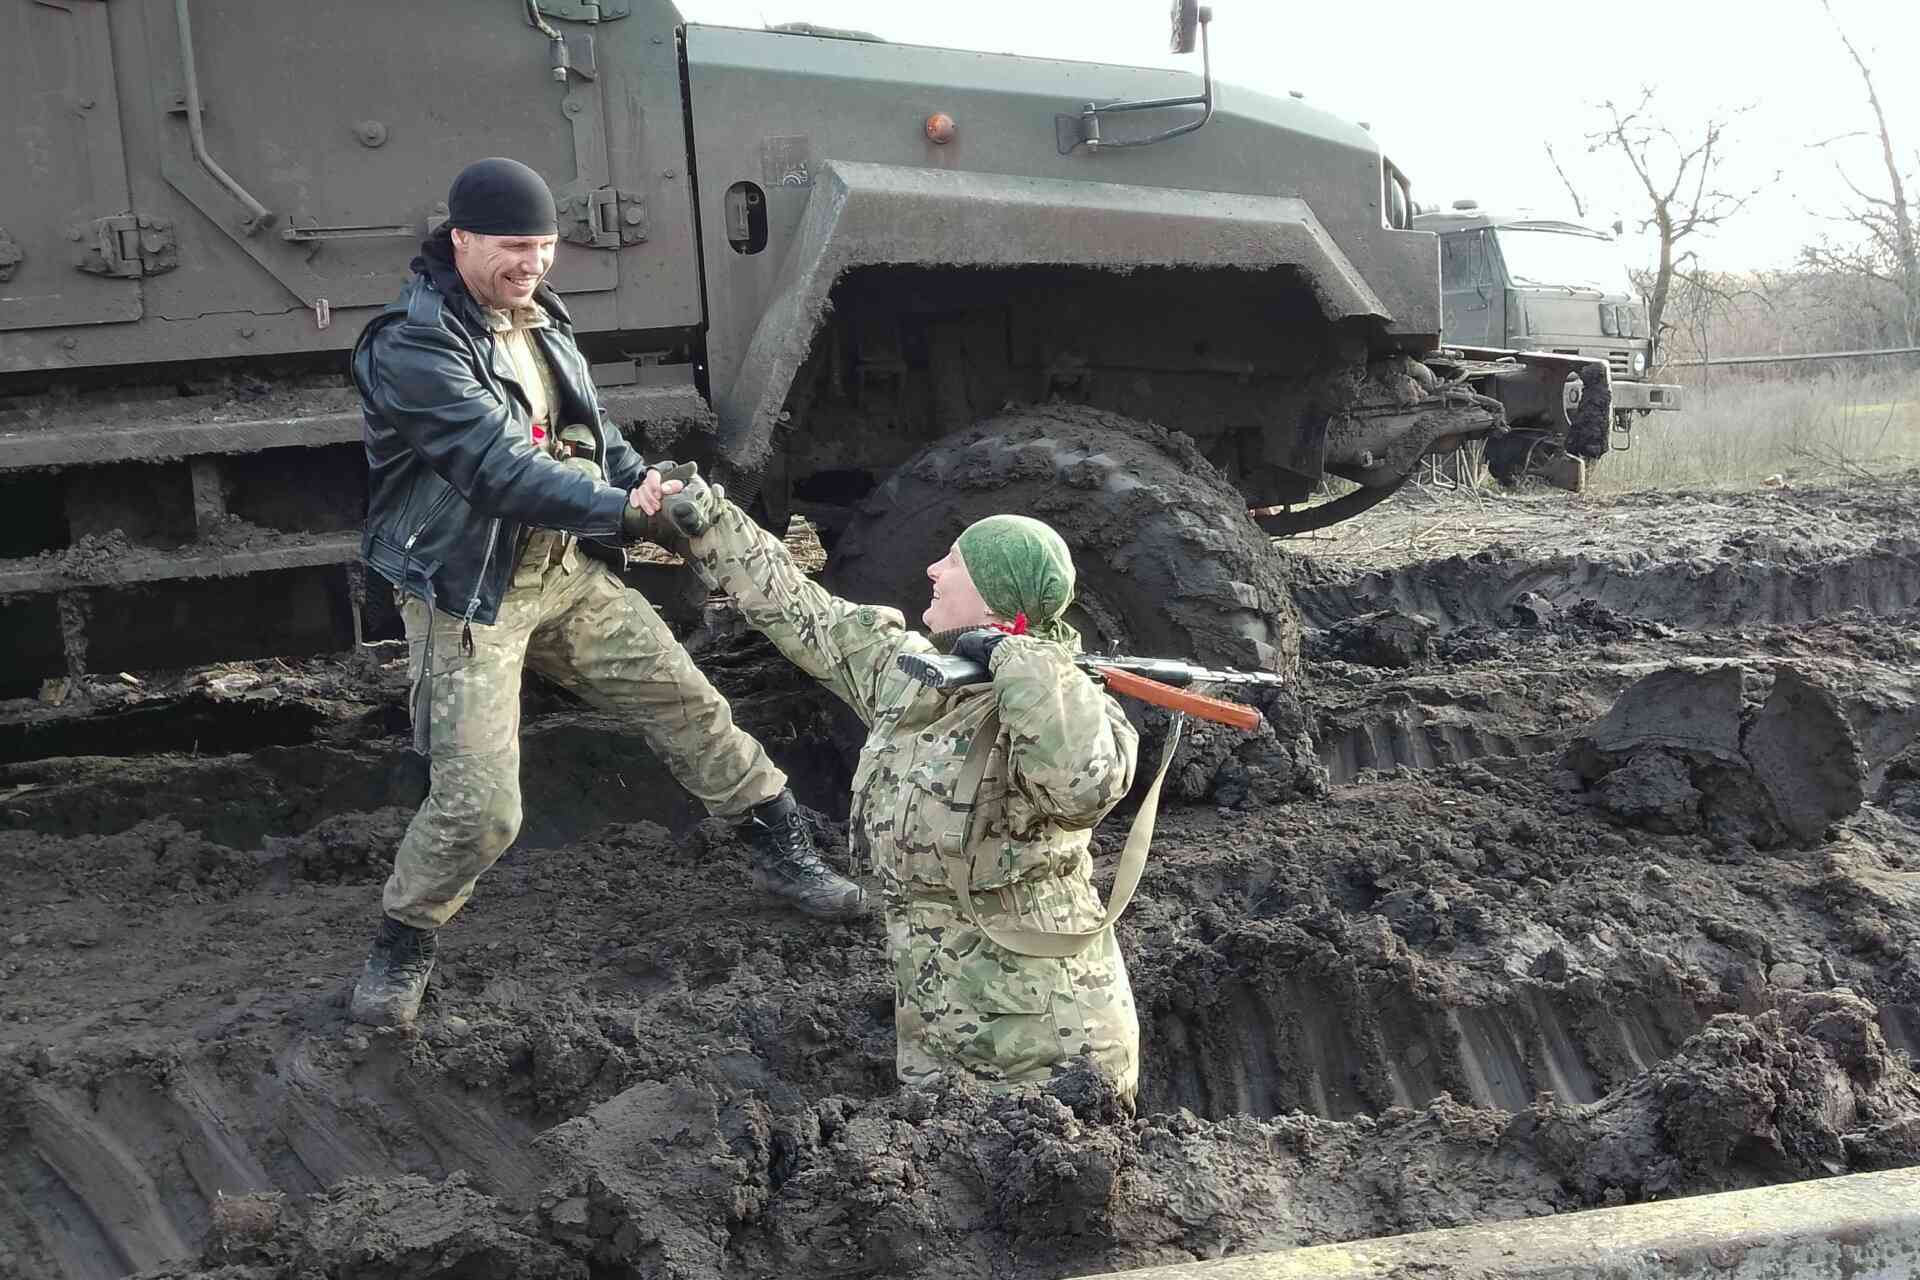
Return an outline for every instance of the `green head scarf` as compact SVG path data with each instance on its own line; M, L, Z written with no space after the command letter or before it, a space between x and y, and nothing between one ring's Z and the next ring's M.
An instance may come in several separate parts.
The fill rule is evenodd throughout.
M1028 633L1079 651L1081 637L1063 618L1075 595L1075 571L1070 552L1062 538L1047 524L1024 515L1004 514L980 519L961 533L956 543L973 582L985 603L999 617L1011 623L1020 613L1026 616Z

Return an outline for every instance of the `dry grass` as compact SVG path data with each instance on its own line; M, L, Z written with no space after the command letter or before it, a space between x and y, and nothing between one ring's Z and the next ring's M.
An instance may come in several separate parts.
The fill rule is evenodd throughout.
M805 573L816 574L823 570L827 560L827 555L815 529L805 518L795 515L790 518L788 531L785 537L787 548L797 564Z
M1685 487L1752 487L1776 476L1788 482L1835 481L1881 475L1920 464L1920 371L1867 373L1842 369L1813 379L1736 380L1728 375L1687 386L1683 410L1649 415L1634 429L1631 451L1609 453L1590 474L1590 487L1598 493Z

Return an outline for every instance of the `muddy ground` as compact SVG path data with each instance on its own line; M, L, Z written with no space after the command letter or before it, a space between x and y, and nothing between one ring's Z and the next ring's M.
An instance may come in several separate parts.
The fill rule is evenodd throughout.
M903 1095L891 1079L891 990L877 926L809 923L752 899L742 851L667 782L635 735L544 688L528 689L525 834L442 938L440 965L418 1033L371 1032L345 1021L345 997L376 920L379 881L423 781L408 759L397 662L264 664L89 682L58 707L13 705L0 731L0 1276L444 1277L1051 1276L1562 1211L1920 1162L1920 745L1920 476L1838 490L1499 499L1419 491L1297 551L1295 594L1311 629L1300 693L1271 700L1261 735L1198 734L1183 751L1147 878L1121 930L1142 1013L1145 1065L1137 1116L1090 1074L1003 1099L965 1087ZM846 781L836 709L720 618L706 637L708 667L788 769L839 857Z

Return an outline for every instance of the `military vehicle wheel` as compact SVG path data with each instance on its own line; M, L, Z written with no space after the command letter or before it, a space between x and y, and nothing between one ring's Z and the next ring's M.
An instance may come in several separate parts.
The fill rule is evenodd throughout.
M1069 617L1089 651L1182 656L1213 664L1292 671L1297 665L1300 638L1282 557L1247 515L1244 499L1185 437L1086 406L1051 405L1017 408L938 441L904 463L865 500L837 543L825 572L837 595L900 607L914 625L930 594L925 567L943 556L961 530L977 518L1004 511L1028 514L1051 523L1074 550L1079 596Z

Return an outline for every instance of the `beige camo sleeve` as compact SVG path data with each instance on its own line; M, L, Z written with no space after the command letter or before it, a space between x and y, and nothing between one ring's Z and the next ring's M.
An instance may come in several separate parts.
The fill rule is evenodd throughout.
M786 657L846 701L869 727L873 722L884 684L904 646L927 643L906 629L903 615L895 609L855 604L833 596L798 569L784 543L763 530L732 502L723 501L713 527L690 543L695 562L708 584L734 598L749 624L771 640Z
M995 647L991 665L1001 721L1010 741L1009 779L1030 801L1068 829L1089 828L1097 824L1126 794L1134 777L1139 737L1115 701L1073 663L1064 647L1028 636L1015 636Z

